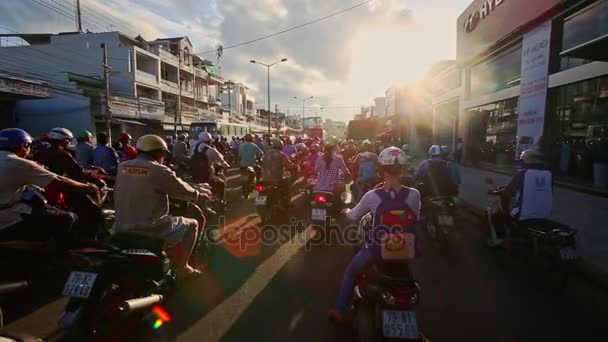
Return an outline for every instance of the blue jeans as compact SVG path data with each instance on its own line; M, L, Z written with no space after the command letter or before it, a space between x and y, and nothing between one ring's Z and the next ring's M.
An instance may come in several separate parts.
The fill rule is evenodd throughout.
M376 259L372 254L370 248L362 247L351 261L347 267L344 274L340 290L336 307L337 310L342 313L346 313L353 294L356 278L365 267Z

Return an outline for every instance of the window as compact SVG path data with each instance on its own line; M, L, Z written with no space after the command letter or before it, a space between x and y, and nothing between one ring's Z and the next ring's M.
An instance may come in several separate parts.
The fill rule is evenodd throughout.
M493 59L476 66L471 69L471 91L472 95L478 95L490 93L514 86L518 85L521 72L521 45L518 45L508 50L497 57Z
M565 19L564 23L562 43L563 50L568 50L576 47L603 36L608 35L608 1L604 0L596 3Z

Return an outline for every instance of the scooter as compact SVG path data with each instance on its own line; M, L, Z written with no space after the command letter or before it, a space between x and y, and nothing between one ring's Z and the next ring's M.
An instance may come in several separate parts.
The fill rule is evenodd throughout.
M285 203L290 199L286 199L280 188L275 184L264 182L259 182L256 187L258 194L255 200L256 209L263 223L267 223L277 219L285 217L288 203Z
M423 199L422 208L424 227L431 237L438 245L441 250L445 250L448 246L448 237L455 226L454 213L456 206L452 197L432 197L432 198Z
M242 195L244 199L248 199L250 194L253 190L256 183L256 173L253 167L242 167L240 173L240 182L242 190Z
M166 322L166 318L160 317L161 322L157 323L149 320L150 316L159 311L159 307L167 297L172 294L177 284L177 265L169 255L177 251L166 247L164 240L139 234L121 233L113 235L108 241L82 249L71 250L71 254L78 267L74 268L65 282L62 294L69 299L59 323L60 332L69 340L96 341L119 340L127 340L135 334L153 331L155 335L163 332L156 329ZM191 203L192 215L202 222L202 209ZM195 246L194 256L198 256L199 249L207 235L201 232ZM196 259L194 267L201 263ZM141 330L146 327L151 329Z
M546 219L512 220L508 214L498 215L501 211L505 212L503 207L504 203L500 197L496 196L495 191L502 188L497 188L492 178L486 178L485 183L491 188L488 192L488 205L485 211L485 219L482 226L482 236L488 236L487 245L498 255L506 255L510 260L515 258L523 260L525 264L530 264L538 268L550 277L551 287L558 292L567 286L568 279L574 272L579 258L576 247L576 230L562 224ZM504 230L504 239L498 239L497 230L499 226L498 217L505 217L505 222L500 223Z
M416 309L422 292L420 286L414 279L408 264L389 260L384 260L369 265L361 274L356 282L352 307L353 325L355 341L379 341L392 340L429 341L421 332L418 325ZM364 232L371 228L372 222L372 215L368 213L359 222L359 231ZM362 244L353 249L355 253L362 248Z

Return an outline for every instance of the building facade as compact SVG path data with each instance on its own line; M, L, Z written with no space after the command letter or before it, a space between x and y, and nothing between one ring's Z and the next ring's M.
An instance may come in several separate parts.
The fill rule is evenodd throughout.
M187 37L165 38L147 42L142 37L132 38L118 32L96 33L64 33L60 34L16 35L29 42L29 46L0 47L0 59L11 60L11 65L6 72L28 75L47 82L51 90L49 98L39 102L28 100L19 101L16 108L17 125L38 134L56 126L62 126L76 131L87 129L92 131L105 130L106 107L105 96L105 86L102 81L104 76L103 45L106 49L110 94L107 108L111 114L111 126L114 134L126 130L137 136L151 131L157 133L186 130L190 122L201 119L221 117L218 87L223 81L212 63L192 54L193 47Z
M220 98L222 102L222 110L228 112L232 120L240 122L245 122L254 121L256 117L255 102L255 97L251 95L248 87L241 83L228 81L222 85L220 92Z
M476 0L458 18L457 30L457 65L449 72L459 76L454 85L461 84L434 95L433 106L438 122L455 122L457 135L464 140L465 156L470 162L510 167L521 150L532 147L542 149L552 170L558 174L577 181L608 187L608 48L608 1L554 0ZM458 116L455 121L451 117L458 106Z
M372 110L372 114L373 116L382 117L386 116L386 104L385 97L378 97L374 99L374 105Z
M331 119L327 118L323 124L323 128L326 131L327 135L332 135L340 138L344 136L346 131L346 123L341 121L335 121Z

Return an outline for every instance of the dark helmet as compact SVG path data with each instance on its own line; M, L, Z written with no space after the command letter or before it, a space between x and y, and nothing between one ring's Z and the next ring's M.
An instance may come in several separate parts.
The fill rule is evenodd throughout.
M27 144L31 144L33 140L29 134L24 130L17 128L7 128L0 131L0 150L15 151L23 145Z

